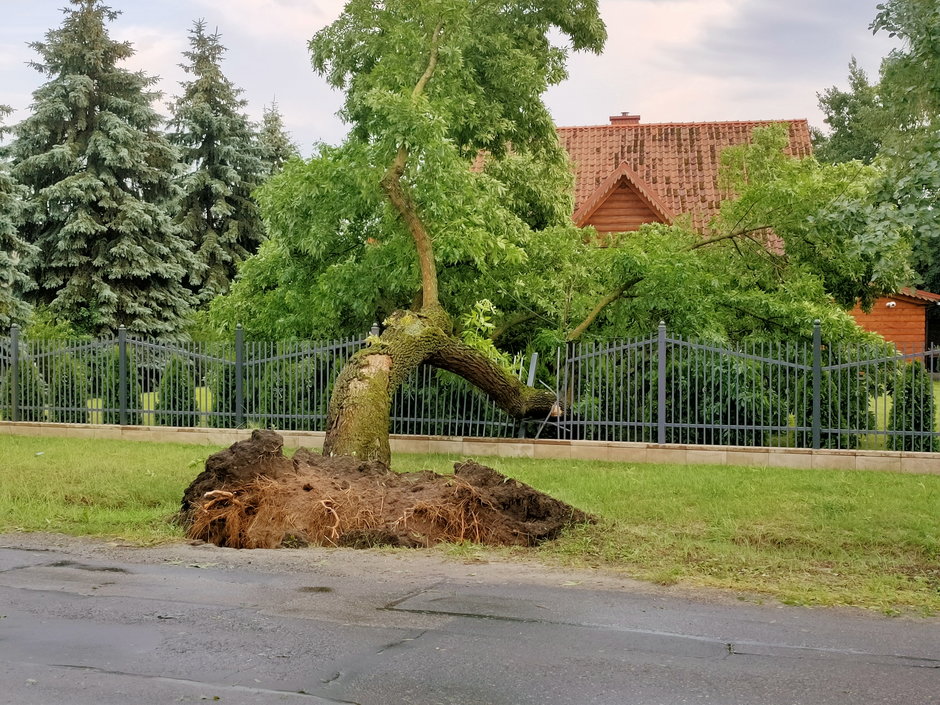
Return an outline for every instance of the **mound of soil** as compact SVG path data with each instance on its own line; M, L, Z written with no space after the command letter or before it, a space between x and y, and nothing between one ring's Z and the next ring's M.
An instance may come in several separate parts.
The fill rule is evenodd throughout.
M345 456L327 457L300 448L290 460L283 455L283 438L273 431L255 430L249 440L240 441L208 458L205 469L184 492L180 516L190 538L236 548L271 548L314 544L360 547L380 545L423 547L446 541L470 541L483 544L529 546L554 538L568 525L595 521L592 516L471 460L456 464L453 477L429 472L397 474L378 461L365 462Z

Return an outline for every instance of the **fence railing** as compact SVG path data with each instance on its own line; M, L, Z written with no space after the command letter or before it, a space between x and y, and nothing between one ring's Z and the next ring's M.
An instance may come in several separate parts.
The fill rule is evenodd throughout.
M663 324L652 337L568 345L547 356L519 359L516 373L530 383L555 389L564 415L521 423L496 408L484 394L455 375L425 365L419 368L400 386L393 400L391 432L400 434L507 437L528 436L574 439L720 445L893 449L925 451L940 450L934 382L928 370L936 369L940 350L902 350L890 345L826 345L817 323L812 342L776 342L723 347L670 335ZM122 329L113 337L79 341L26 341L15 326L0 342L0 418L16 421L219 427L267 427L296 430L324 430L332 386L342 366L365 341L354 337L325 343L245 341L240 327L231 341L212 343L169 343L133 338Z

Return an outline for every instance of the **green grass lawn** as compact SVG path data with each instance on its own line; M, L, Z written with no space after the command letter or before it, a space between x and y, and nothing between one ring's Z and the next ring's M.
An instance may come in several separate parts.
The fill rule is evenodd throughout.
M451 547L442 550L487 557L532 558L563 565L604 567L656 583L717 587L800 604L853 605L890 611L940 612L940 476L709 466L684 466L489 458L481 460L505 473L599 516L598 525L578 527L542 548L493 550L473 546ZM32 437L0 436L0 532L37 531L115 537L144 544L182 539L180 530L170 522L184 489L214 449L206 446ZM448 471L456 459L443 456L400 456L395 459L396 469Z

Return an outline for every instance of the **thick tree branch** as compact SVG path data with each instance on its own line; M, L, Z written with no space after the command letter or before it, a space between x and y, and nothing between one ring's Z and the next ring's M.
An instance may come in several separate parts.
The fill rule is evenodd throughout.
M544 418L554 411L557 396L553 392L537 390L527 386L514 375L479 351L466 345L456 338L450 337L443 346L430 354L427 361L434 366L457 374L485 393L501 409L517 419L530 418Z
M439 306L438 283L432 241L426 227L418 214L416 205L402 183L402 179L409 154L406 146L400 146L393 162L383 177L381 184L387 196L409 230L415 243L422 280L422 308L430 309ZM443 29L442 23L438 23L432 35L429 60L425 70L412 91L412 98L416 99L421 96L434 73L438 62L440 37Z
M534 319L539 316L534 312L520 312L510 317L497 326L490 335L490 339L494 342L504 335L510 330L516 326Z
M639 276L616 287L609 293L603 296L578 326L569 332L566 340L571 341L579 339L583 334L596 320L605 308L619 300L631 289L646 277ZM736 241L741 238L746 238L758 242L751 236L755 233L769 229L766 225L702 239L685 247L684 251L689 252L726 240Z
M544 418L555 410L555 393L529 388L506 369L453 336L449 319L443 311L436 310L431 313L399 311L389 317L387 327L377 342L357 352L344 367L336 381L330 403L324 449L325 455L346 455L389 462L390 454L388 436L391 401L398 386L420 365L425 362L459 375L484 392L499 407L516 418Z

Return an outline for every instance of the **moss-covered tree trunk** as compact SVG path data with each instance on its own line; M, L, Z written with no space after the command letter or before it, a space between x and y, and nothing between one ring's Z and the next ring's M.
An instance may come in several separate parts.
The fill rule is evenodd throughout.
M399 311L388 320L386 329L376 342L354 355L340 373L331 398L324 455L344 455L390 462L389 435L391 401L396 389L414 369L425 362L462 376L487 394L493 402L515 418L546 417L555 405L555 395L527 387L511 373L476 350L467 346L453 335L449 319L439 308L427 312Z

